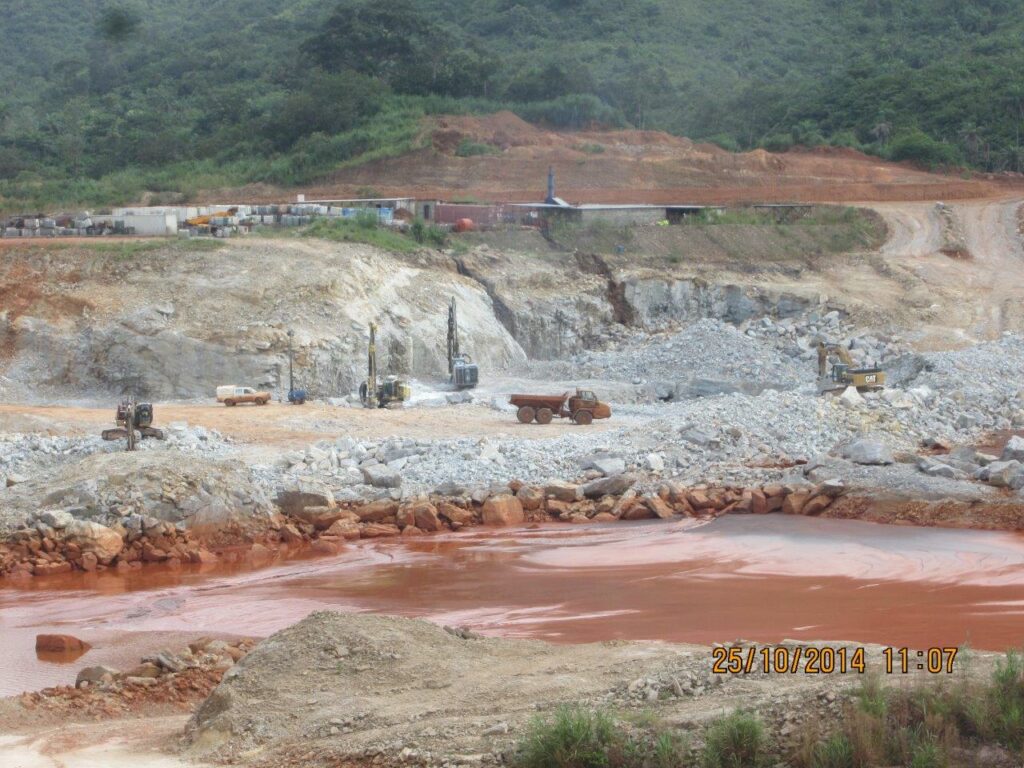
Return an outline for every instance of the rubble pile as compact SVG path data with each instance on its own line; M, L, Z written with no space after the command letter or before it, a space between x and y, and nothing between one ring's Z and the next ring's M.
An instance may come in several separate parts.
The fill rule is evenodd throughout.
M121 670L102 665L86 666L78 672L74 686L58 686L22 694L18 702L26 709L60 713L66 711L106 717L130 712L145 703L163 703L191 706L207 697L216 687L227 672L248 655L256 643L251 639L225 641L203 637L176 651L166 649L142 658L139 664L129 669Z

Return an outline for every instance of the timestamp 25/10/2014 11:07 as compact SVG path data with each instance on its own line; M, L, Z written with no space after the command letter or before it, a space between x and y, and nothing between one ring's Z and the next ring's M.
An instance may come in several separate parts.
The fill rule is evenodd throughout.
M724 675L745 674L760 672L767 674L802 674L865 673L869 669L867 649L863 647L775 646L755 646L723 646L712 649L712 673ZM881 650L882 666L886 674L907 674L918 671L934 674L952 674L959 647L936 647L920 650L903 647L886 647Z

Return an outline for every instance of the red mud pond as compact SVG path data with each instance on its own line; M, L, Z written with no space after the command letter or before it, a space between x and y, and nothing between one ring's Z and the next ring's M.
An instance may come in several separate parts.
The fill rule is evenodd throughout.
M739 638L761 641L834 639L926 648L967 643L978 649L999 650L1024 645L1024 534L919 528L781 516L727 516L702 525L693 521L509 529L354 543L335 558L293 560L258 570L220 568L206 573L149 569L142 572L79 574L0 588L0 696L72 681L80 666L99 663L126 666L142 654L205 634L266 636L318 609L398 614L469 627L485 634L569 642L628 639L708 643ZM92 643L94 648L72 663L36 658L33 639L38 632L68 632Z

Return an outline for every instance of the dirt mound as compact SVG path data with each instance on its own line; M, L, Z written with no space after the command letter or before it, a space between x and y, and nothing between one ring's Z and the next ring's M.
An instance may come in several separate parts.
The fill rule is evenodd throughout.
M194 716L187 731L193 754L229 759L257 748L268 764L280 765L279 756L301 741L305 746L307 765L326 759L383 754L393 757L412 750L439 755L476 755L507 747L513 725L523 725L540 707L563 702L599 704L642 674L674 662L679 679L689 679L687 670L706 678L706 658L676 647L613 643L557 647L534 641L479 638L459 630L449 631L424 621L392 617L318 612L262 642L232 670Z

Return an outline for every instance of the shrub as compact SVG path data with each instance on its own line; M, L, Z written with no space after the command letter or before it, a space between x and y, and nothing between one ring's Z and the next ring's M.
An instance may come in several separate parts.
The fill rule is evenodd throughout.
M898 135L889 146L889 158L896 161L909 161L927 166L957 165L961 160L959 154L953 146L944 142L937 141L921 130L915 129Z
M810 768L857 768L853 746L845 734L839 733L833 735L823 743L818 744L814 750Z
M736 712L720 720L711 726L707 732L705 748L702 758L702 768L756 768L766 761L764 728L759 719L747 713Z
M501 149L489 144L474 142L467 138L463 138L460 142L456 150L455 154L460 157L466 157L501 154Z

